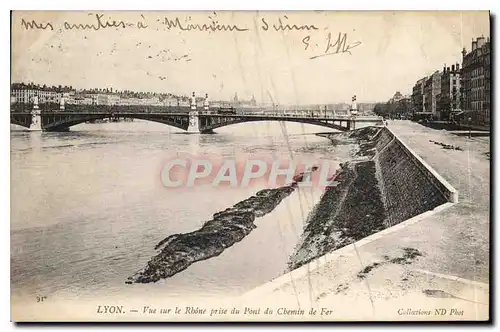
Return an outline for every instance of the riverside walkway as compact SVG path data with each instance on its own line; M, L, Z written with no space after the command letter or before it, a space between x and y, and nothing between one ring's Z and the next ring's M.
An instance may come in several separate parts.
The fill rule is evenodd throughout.
M488 319L489 302L490 170L490 137L469 137L463 133L432 129L413 122L396 120L388 122L388 127L459 192L459 202L453 205L449 203L420 218L414 218L312 261L302 267L253 290L242 297L242 303L255 302L317 309L328 308L332 310L332 315L316 315L316 320L446 320ZM461 149L444 149L444 145L457 147Z

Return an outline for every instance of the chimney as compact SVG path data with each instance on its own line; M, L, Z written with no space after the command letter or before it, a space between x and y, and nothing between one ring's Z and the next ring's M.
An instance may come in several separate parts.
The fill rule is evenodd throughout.
M481 48L485 43L485 39L484 36L480 36L482 37L478 37L476 42L477 48Z
M463 59L464 59L467 53L465 47L464 47L462 51L462 53Z
M446 73L446 64L444 64L443 69L443 73Z
M473 39L472 44L472 50L470 51L475 51L477 47L477 41L474 41Z
M451 68L452 73L456 72L455 71L455 65L452 65Z
M459 72L460 71L460 67L459 63L456 63L456 71Z

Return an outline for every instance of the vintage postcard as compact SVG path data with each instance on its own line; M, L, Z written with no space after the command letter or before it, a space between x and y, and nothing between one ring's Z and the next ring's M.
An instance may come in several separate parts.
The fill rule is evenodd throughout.
M142 11L13 11L11 22L11 227L11 320L18 322L117 322L334 321L488 321L490 317L490 186L491 48L489 11Z

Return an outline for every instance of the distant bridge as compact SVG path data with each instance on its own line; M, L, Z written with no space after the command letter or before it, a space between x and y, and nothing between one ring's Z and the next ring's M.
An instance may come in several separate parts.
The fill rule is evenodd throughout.
M157 122L191 132L208 133L217 128L240 123L262 121L284 121L317 125L342 131L354 130L357 122L381 123L381 119L377 117L357 117L326 115L319 115L324 112L305 110L292 110L281 113L271 112L253 112L220 110L216 109L207 110L192 110L188 107L154 107L142 106L66 105L64 110L39 110L41 109L11 111L11 123L25 127L31 130L54 131L67 131L72 126L90 121L108 118L131 118Z

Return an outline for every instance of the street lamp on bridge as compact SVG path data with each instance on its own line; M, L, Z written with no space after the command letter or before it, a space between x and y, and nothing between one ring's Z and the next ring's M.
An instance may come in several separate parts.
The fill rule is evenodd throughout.
M192 92L191 103L191 110L195 110L196 108L196 101L195 92Z
M207 114L209 110L208 94L206 92L205 96L204 105L204 109Z
M469 140L471 137L471 124L472 118L470 117L468 117L469 131Z

